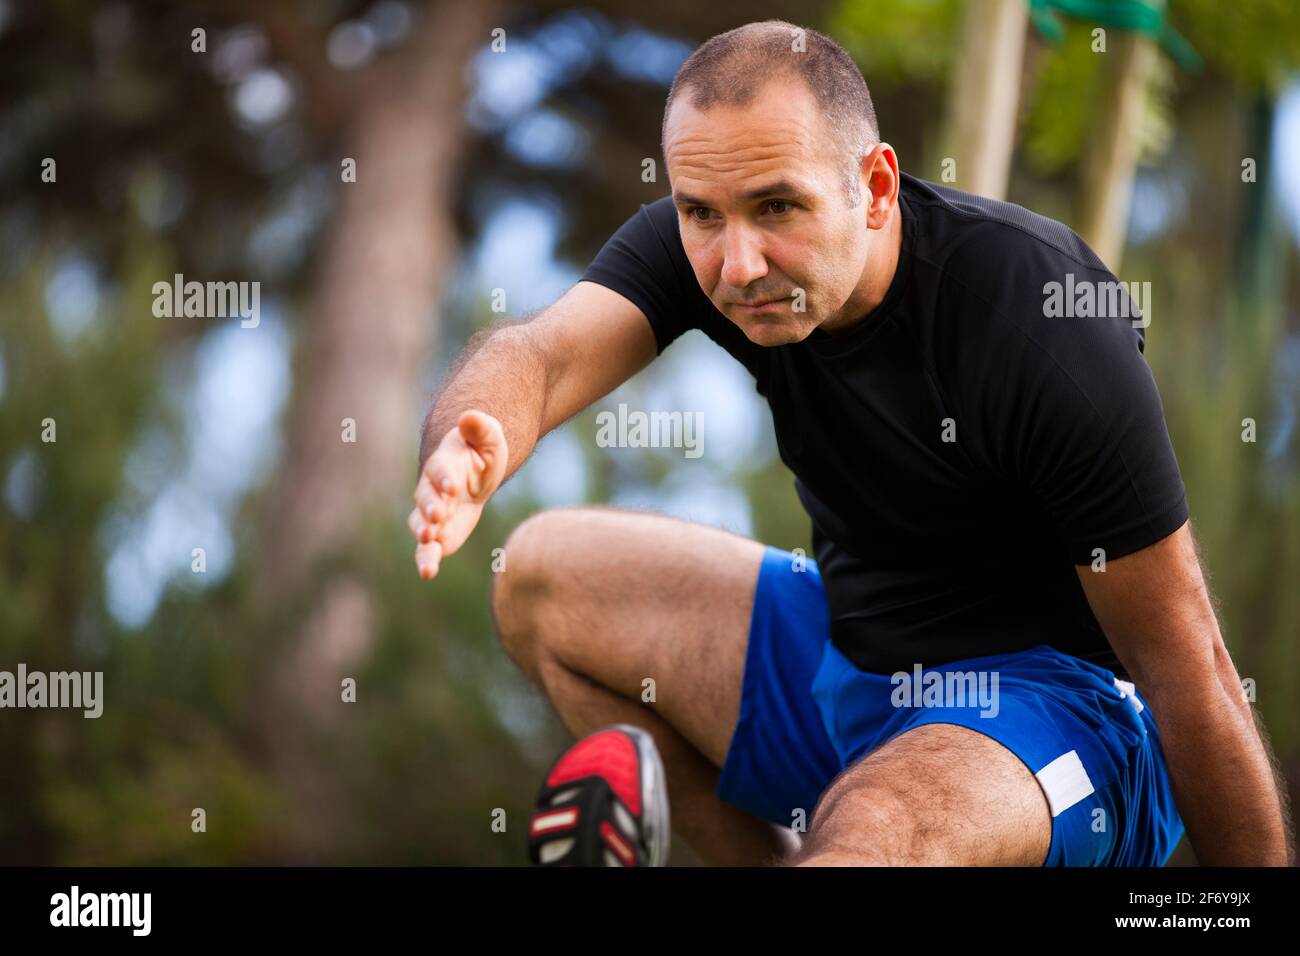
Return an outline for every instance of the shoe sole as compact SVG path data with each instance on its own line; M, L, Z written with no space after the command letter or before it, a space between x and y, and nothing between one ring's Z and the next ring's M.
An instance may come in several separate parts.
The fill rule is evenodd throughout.
M620 722L607 729L619 730L631 738L637 750L640 773L642 812L641 826L649 859L649 867L666 866L671 842L670 808L664 767L652 735L640 727Z

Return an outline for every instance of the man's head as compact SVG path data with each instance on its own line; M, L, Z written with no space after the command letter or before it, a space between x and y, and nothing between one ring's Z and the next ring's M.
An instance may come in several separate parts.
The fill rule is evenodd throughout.
M682 241L700 284L718 309L760 346L798 342L819 326L832 331L852 324L878 303L894 271L898 224L895 215L898 173L893 149L879 140L873 105L861 73L847 53L825 35L781 21L752 23L709 39L686 60L674 79L665 108L661 142L678 212ZM745 305L780 300L760 311Z

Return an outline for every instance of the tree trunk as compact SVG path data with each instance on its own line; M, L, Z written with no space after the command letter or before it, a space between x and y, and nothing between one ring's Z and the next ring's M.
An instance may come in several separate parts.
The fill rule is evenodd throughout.
M968 192L995 199L1005 199L1015 138L1027 23L1027 7L1023 0L970 0L964 15L961 43L949 98L948 143L944 156L956 160L956 186Z
M1153 42L1144 35L1111 31L1115 43L1104 56L1114 57L1114 66L1107 71L1107 88L1100 122L1091 139L1083 161L1083 179L1078 231L1113 273L1119 273L1125 243L1129 211L1138 155L1138 131L1141 123L1147 86L1158 52Z
M354 674L371 649L378 621L374 596L354 574L317 579L321 560L343 552L367 522L390 520L409 511L423 402L420 380L435 344L439 290L459 250L449 204L463 139L464 73L468 58L488 40L495 5L444 0L424 7L405 46L356 78L343 148L334 165L338 176L343 158L356 159L356 182L339 182L337 203L320 254L313 293L300 318L294 394L286 422L284 456L268 500L258 581L265 606L307 598L312 609L271 669L264 722L273 764L295 808L296 833L287 835L290 853L309 860L328 852L330 775L318 766L308 742L313 730L328 725L341 708L340 679ZM355 441L345 441L345 419L354 423Z

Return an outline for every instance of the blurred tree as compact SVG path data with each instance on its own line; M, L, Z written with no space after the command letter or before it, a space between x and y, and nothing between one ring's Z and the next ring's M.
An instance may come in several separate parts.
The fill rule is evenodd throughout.
M1024 0L969 0L964 18L958 57L952 76L945 156L955 159L954 178L945 180L966 191L996 199L1005 199L1015 139L1028 14Z
M478 242L498 196L548 196L563 214L556 257L581 266L635 207L668 191L657 140L667 78L696 42L766 15L824 27L858 57L905 168L939 179L937 147L962 6L957 0L825 5L669 2L642 9L620 1L579 9L556 2L474 9L451 3L138 3L12 5L0 31L0 480L0 663L104 669L110 704L99 721L30 710L0 721L0 851L7 862L226 862L519 863L532 779L567 736L496 645L486 607L491 551L535 504L526 493L499 504L433 588L414 576L404 519L415 469L422 380L495 316L466 278L461 250ZM1235 241L1250 225L1237 157L1256 154L1241 100L1248 83L1268 101L1295 55L1294 5L1270 2L1239 8L1184 0L1171 13L1211 66L1203 78L1159 68L1139 135L1170 209L1163 233L1132 244L1129 269L1154 279L1162 295L1150 347L1232 649L1261 684L1260 706L1292 761L1300 742L1288 724L1300 687L1294 636L1300 625L1300 525L1293 439L1242 447L1236 435L1246 414L1281 436L1285 417L1275 337L1247 337L1282 305L1260 295L1230 312ZM174 274L258 280L296 332L294 386L278 473L231 514L235 556L227 578L206 589L180 574L146 624L129 627L109 613L104 584L107 547L157 494L158 477L141 449L149 435L182 448L190 425L174 397L197 374L193 346L211 335L207 320L151 316L151 283ZM1064 218L1102 76L1084 35L1072 29L1059 49L1031 36L1024 81L1025 149L1013 156L1012 198ZM791 493L789 472L776 462L725 471L747 492L758 538L806 548L807 521ZM630 481L667 482L669 462L630 466L582 444L590 466L589 500L606 501ZM579 145L565 162L543 161L517 146L536 118L558 119ZM341 721L330 716L341 676L358 677L358 701ZM80 332L60 320L69 288L94 305ZM495 61L483 50L500 24L514 55ZM510 86L517 103L495 113L483 91ZM58 419L58 444L38 440L43 418ZM207 809L209 833L193 835L190 813ZM44 158L58 159L58 183L40 182ZM357 421L357 444L342 442L343 417ZM488 828L496 808L512 821L504 834ZM356 182L343 182L343 159L357 159ZM251 370L237 369L227 381L248 388ZM652 183L640 176L646 157L660 168ZM206 29L206 53L191 49L197 28Z
M442 282L458 255L458 236L448 213L462 151L466 64L495 24L496 4L429 3L417 15L412 36L396 51L357 73L344 89L326 58L326 33L280 5L250 7L307 86L309 102L325 102L338 113L329 124L343 127L338 174L344 184L321 251L303 322L285 455L269 496L260 555L262 600L271 605L294 600L303 588L311 595L294 643L276 664L268 702L267 725L284 780L298 795L299 842L324 849L333 840L327 769L310 756L300 722L335 723L340 712L340 684L368 658L378 633L379 601L364 579L346 572L322 576L322 560L353 547L362 525L406 512L415 470L412 448L420 424L420 379L432 347Z

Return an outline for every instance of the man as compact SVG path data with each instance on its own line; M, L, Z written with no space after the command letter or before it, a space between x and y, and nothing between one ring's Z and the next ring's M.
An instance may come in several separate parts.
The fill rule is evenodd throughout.
M1219 632L1193 544L1183 487L1143 348L1143 330L1126 297L1109 297L1119 314L1066 318L1049 303L1048 289L1096 287L1101 303L1115 278L1071 230L1026 211L902 175L893 148L880 140L866 83L848 54L822 34L767 20L711 38L681 66L666 103L662 146L673 195L643 207L613 235L577 285L533 321L500 329L459 368L427 420L412 528L420 574L429 579L470 534L487 499L545 434L640 370L687 328L700 328L748 368L771 407L781 456L812 521L815 562L710 527L600 507L547 511L524 522L506 542L506 570L493 579L493 613L507 651L543 689L578 742L548 774L530 836L537 862L661 863L668 816L656 751L662 758L677 831L706 860L721 864L1163 865L1185 828L1202 865L1288 863L1289 816L1271 761Z

